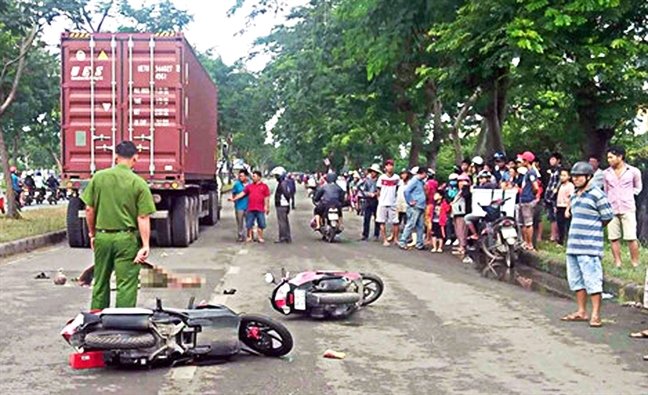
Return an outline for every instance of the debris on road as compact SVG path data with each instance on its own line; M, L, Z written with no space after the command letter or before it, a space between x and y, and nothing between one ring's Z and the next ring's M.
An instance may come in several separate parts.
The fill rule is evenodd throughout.
M50 277L43 272L41 272L35 276L34 279L50 279Z
M63 268L59 269L57 273L54 277L53 280L54 284L59 285L63 285L66 283L67 279L67 278L63 272Z
M225 289L223 292L223 294L228 295L234 295L236 293L236 289L232 288L230 289Z
M332 350L331 349L327 349L329 350L326 350L323 356L325 357L323 358L338 359L343 359L346 357L346 353Z

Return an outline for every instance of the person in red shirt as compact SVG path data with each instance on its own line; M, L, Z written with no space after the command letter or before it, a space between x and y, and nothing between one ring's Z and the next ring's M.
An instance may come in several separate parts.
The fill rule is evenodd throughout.
M437 192L433 196L433 200L430 206L430 213L431 217L430 219L432 226L432 245L431 252L442 253L444 242L446 237L445 230L450 209L449 205L443 197L441 193Z
M257 229L257 239L259 243L264 243L263 235L263 231L266 227L266 214L269 214L269 202L270 190L266 183L262 183L262 173L257 170L253 172L252 179L253 183L247 185L243 191L234 197L228 200L235 201L247 196L248 198L248 206L246 214L247 242L252 242L253 238L253 229L256 221Z

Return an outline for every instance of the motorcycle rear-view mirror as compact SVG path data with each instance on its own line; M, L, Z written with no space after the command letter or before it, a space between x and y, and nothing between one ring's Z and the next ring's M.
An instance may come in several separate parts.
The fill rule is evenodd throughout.
M275 279L273 275L269 272L265 274L264 279L266 283L271 284L271 283L275 283Z

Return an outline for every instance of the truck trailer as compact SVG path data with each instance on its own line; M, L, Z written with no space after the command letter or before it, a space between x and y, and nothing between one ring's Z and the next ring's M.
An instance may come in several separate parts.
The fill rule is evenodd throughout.
M67 223L68 238L70 247L89 247L89 239L81 193L95 172L114 166L115 148L120 141L131 140L138 146L139 158L134 171L146 180L151 189L157 210L151 217L151 227L158 246L186 247L198 238L200 225L215 225L220 219L221 202L220 183L217 178L217 112L218 90L182 33L81 33L65 32L61 39L61 95L62 187L74 192L68 206Z

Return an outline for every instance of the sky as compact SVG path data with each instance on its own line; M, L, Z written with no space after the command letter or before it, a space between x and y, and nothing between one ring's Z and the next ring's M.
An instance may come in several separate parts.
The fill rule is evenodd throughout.
M250 13L251 5L257 0L247 0L244 8L239 10L234 16L228 18L227 13L237 0L172 0L177 8L187 10L195 19L183 31L194 48L200 51L212 49L221 56L226 64L232 64L237 60L248 56L252 49L255 39L269 34L274 26L285 22L285 17L291 7L305 4L308 0L285 0L289 7L277 15L264 15L255 19L253 24L242 34L238 34L246 25L246 16ZM44 36L47 43L53 46L57 45L60 39L60 33L66 28L71 28L69 24L60 19L57 23L45 29ZM259 56L246 63L247 67L250 71L260 71L270 59L263 56ZM156 0L131 0L132 6L138 6L144 3L152 3ZM116 27L114 19L108 26L109 30Z

